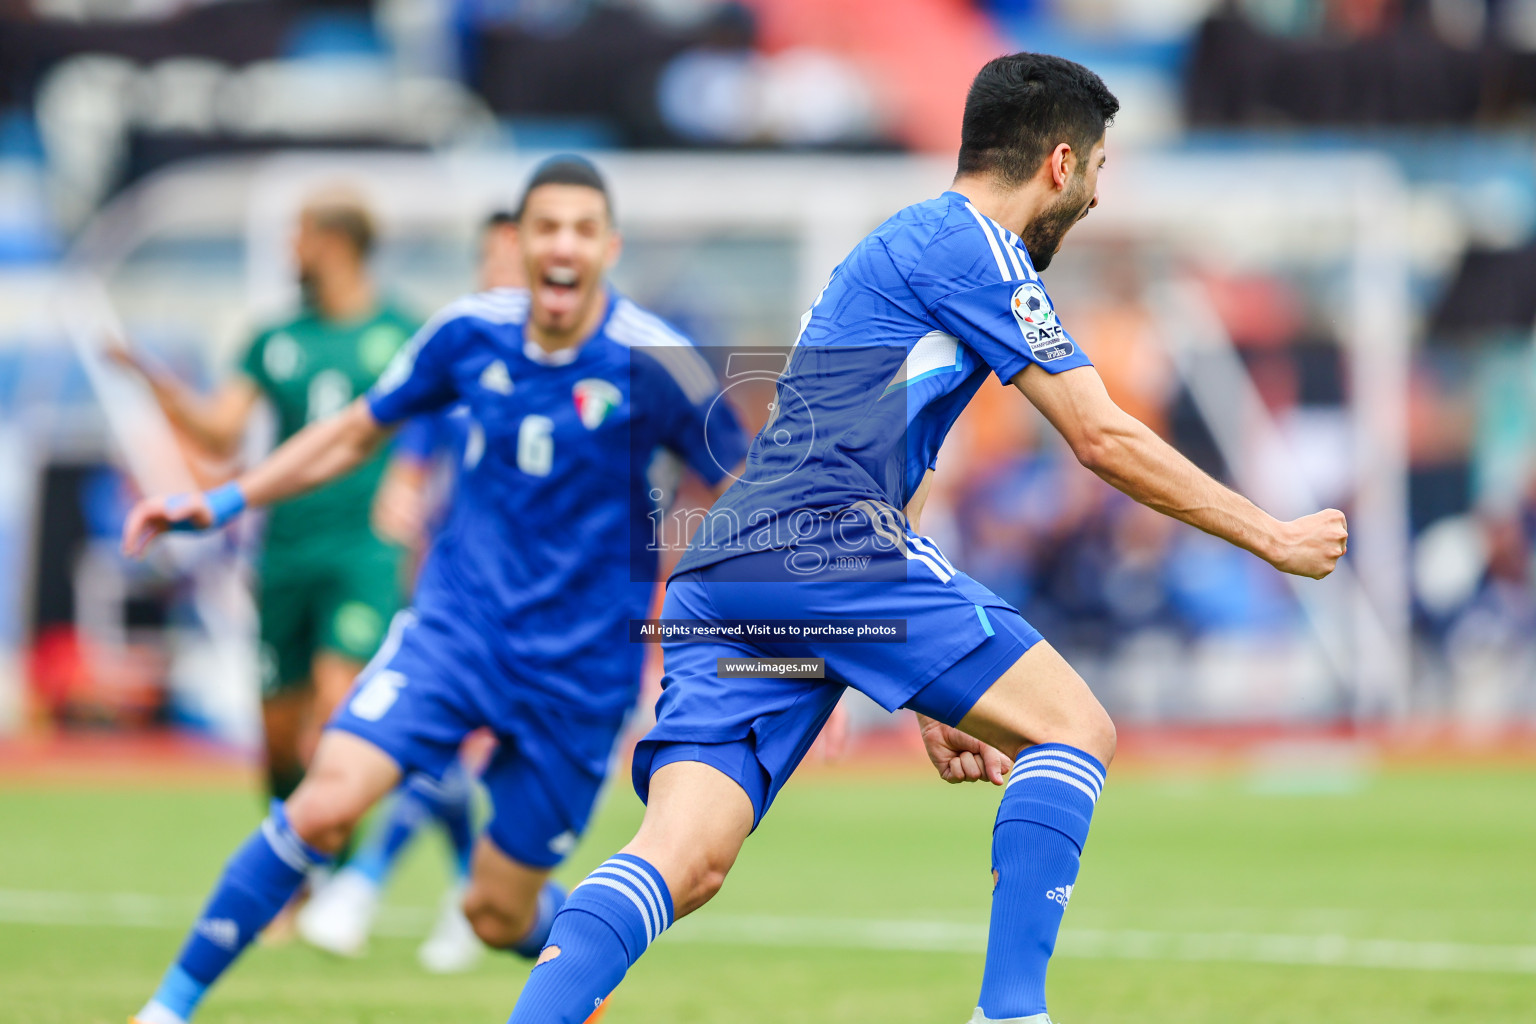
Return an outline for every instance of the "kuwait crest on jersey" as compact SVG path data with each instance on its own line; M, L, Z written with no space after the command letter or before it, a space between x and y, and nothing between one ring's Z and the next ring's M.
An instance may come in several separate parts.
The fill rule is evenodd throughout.
M588 430L595 430L603 423L613 409L617 408L622 402L622 394L614 384L607 380L599 378L586 378L577 382L572 389L574 402L581 422Z

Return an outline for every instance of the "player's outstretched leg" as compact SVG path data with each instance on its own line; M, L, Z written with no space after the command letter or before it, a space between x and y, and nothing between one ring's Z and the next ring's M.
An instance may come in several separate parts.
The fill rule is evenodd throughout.
M454 905L454 919L463 930L464 936L449 935L442 921L418 954L425 968L444 973L460 968L456 959L464 954L459 942L466 939L478 953L482 944L532 960L538 956L567 897L564 887L548 878L552 868L521 863L500 849L490 836L482 836L475 850L469 885L460 893L462 906Z
M697 762L681 761L666 764L652 775L646 816L635 839L576 886L556 917L547 942L511 1016L509 1024L583 1024L649 946L675 920L702 906L718 891L753 823L755 813L748 797L736 782L716 769Z
M470 858L473 850L472 784L460 761L455 760L440 779L414 771L397 791L382 822L369 833L345 867L317 892L298 915L299 934L310 944L339 956L360 957L365 949L382 890L402 854L423 825L436 820L448 836L453 856L452 883L444 914L428 943L433 951L422 955L435 966L428 969L454 970L462 962L471 963L480 950L458 908L468 879Z
M1041 641L1024 654L981 698L961 722L960 729L1000 749L1018 752L1000 805L993 834L992 861L995 882L983 983L973 1022L1046 1023L1045 977L1063 915L1075 884L1093 810L1104 783L1105 768L1115 752L1115 728L1087 686L1053 648Z
M179 1024L189 1019L207 991L298 889L309 869L328 860L343 845L353 825L377 799L394 787L400 775L394 761L370 744L346 733L328 732L303 783L286 804L274 803L270 814L229 861L181 951L152 998L134 1018L141 1024Z

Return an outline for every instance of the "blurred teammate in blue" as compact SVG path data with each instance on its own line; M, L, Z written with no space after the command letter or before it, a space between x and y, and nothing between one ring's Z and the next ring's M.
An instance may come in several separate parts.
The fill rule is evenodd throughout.
M1046 1023L1045 973L1115 742L1115 727L1086 684L1014 609L954 567L918 529L922 506L945 434L989 373L1018 388L1064 437L1082 463L1133 498L1256 553L1282 571L1313 577L1327 576L1346 547L1345 517L1333 510L1281 523L1207 476L1111 401L1086 355L1059 323L1040 277L1070 228L1095 206L1106 131L1119 104L1095 73L1060 58L1024 53L995 59L979 71L966 100L957 175L949 192L899 212L852 250L807 314L769 421L753 442L744 475L714 506L670 580L663 615L668 619L903 619L905 643L756 642L745 640L664 643L666 669L656 725L635 751L634 782L648 809L635 840L571 891L511 1016L511 1024L576 1024L604 999L663 929L708 901L844 690L853 685L887 708L914 709L929 756L948 782L988 780L1004 788L992 840L993 900L988 950L974 1022ZM735 676L717 658L825 658L824 679L777 678L772 665L753 665Z
M436 922L417 952L422 967L434 973L455 973L473 968L484 948L461 909L468 883L474 842L473 779L462 757L453 759L440 777L411 772L346 864L313 895L296 917L299 935L311 945L342 957L360 957L365 951L383 889L405 849L424 825L440 825L452 851L452 884L444 896ZM463 403L407 421L395 436L392 458L374 498L373 523L375 532L401 545L417 567L444 522L473 424L468 404ZM516 218L508 211L497 211L486 220L479 235L478 287L481 292L515 290L526 302L526 278L518 249Z
M646 614L658 558L649 545L652 463L673 453L716 488L738 464L746 443L703 357L666 324L606 287L605 276L621 250L604 181L590 162L566 156L536 169L518 212L519 238L529 293L487 292L454 302L422 328L366 395L337 416L311 425L233 483L203 494L150 498L136 506L125 525L124 550L137 555L154 536L173 528L215 528L243 510L301 494L368 457L404 419L466 403L475 425L448 520L423 568L412 608L397 615L381 648L330 722L305 782L234 853L178 956L136 1019L141 1024L178 1024L191 1016L206 992L296 889L308 867L328 861L366 811L412 771L439 778L468 733L486 726L499 743L482 776L494 813L475 849L464 909L478 936L489 946L536 956L564 894L548 875L576 844L588 820L620 729L637 695L643 647L628 642L627 620Z

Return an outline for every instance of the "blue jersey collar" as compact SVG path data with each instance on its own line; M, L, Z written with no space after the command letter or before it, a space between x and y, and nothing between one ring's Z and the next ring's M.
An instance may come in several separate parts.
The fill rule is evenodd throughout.
M552 352L544 349L527 334L527 318L519 326L519 333L522 343L522 352L529 361L542 366L559 367L570 365L577 361L592 341L605 333L619 300L618 295L609 284L604 286L606 307L603 316L598 325L590 335L577 344Z

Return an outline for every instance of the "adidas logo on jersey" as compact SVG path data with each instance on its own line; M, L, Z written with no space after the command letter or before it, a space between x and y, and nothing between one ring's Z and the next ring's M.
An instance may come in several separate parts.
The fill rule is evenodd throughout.
M196 929L197 933L215 945L227 950L235 950L239 942L239 928L235 921L227 918L213 918L200 921Z
M514 389L514 384L504 363L500 360L496 360L484 368L478 379L480 386L490 391L503 395L511 395Z
M1045 896L1047 899L1055 902L1064 907L1067 905L1072 895L1073 885L1067 885L1046 891Z

